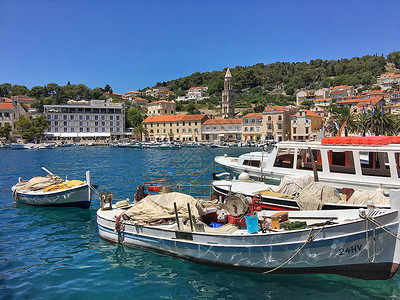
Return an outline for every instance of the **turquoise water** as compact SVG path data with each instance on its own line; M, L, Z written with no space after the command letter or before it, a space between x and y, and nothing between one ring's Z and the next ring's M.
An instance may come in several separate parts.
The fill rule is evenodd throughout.
M0 299L114 299L122 297L136 299L281 299L356 299L400 299L400 273L390 280L382 281L367 281L331 275L263 275L204 266L174 258L110 243L99 238L96 222L96 211L99 207L99 199L93 196L91 208L87 210L72 208L45 208L18 204L14 206L10 188L20 177L28 179L36 175L47 175L41 170L42 166L64 177L84 180L85 170L91 170L93 183L99 185L101 190L111 190L117 199L132 198L139 184L163 181L170 184L183 183L210 184L213 172L224 171L212 163L215 156L225 154L236 155L256 149L244 148L218 149L198 148L175 150L137 149L125 149L101 147L78 147L46 150L0 150L1 171L0 176ZM204 195L208 193L208 188L187 191L195 194Z

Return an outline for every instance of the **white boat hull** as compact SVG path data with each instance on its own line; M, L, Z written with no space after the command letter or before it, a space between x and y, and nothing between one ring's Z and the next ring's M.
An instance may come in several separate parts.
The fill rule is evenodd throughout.
M55 206L72 207L89 208L91 201L91 192L88 183L80 186L74 187L68 189L44 193L43 190L35 191L20 191L16 192L18 200L25 204L41 206Z
M366 221L361 219L346 224L330 225L323 228L320 234L310 243L306 243L311 229L282 232L250 234L245 233L237 234L213 234L201 232L183 232L159 226L141 226L125 223L123 231L114 234L115 223L114 218L123 211L114 209L110 211L97 210L97 221L100 235L103 239L133 247L145 248L198 263L222 267L263 273L278 267L273 273L327 273L367 279L387 279L392 277L399 267L399 257L397 239L387 233L381 228L373 228L369 221L368 239L366 235ZM375 217L377 221L394 231L398 231L398 214L396 210ZM375 250L374 262L370 262L372 258L373 236L375 240ZM313 235L320 229L316 228L311 233ZM297 255L292 257L303 246ZM369 248L370 256L366 255Z

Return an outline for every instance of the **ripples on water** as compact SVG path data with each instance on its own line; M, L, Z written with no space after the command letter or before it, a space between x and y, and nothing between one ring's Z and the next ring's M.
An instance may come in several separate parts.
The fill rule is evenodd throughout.
M10 187L21 177L28 179L36 175L45 175L42 166L63 177L67 174L70 179L84 179L85 170L91 170L93 183L98 184L101 189L111 190L117 199L132 198L138 184L163 182L170 185L179 183L210 184L213 172L221 172L222 168L212 164L214 156L223 154L236 155L255 149L243 148L219 149L199 148L175 150L135 149L124 149L100 147L80 147L35 151L17 151L1 150L0 201L0 299L55 299L61 298L84 299L111 299L123 297L139 299L171 298L176 299L270 299L279 298L314 299L318 298L331 299L377 299L400 298L400 274L387 281L367 281L331 275L263 275L208 267L153 253L110 243L99 239L96 222L96 211L99 207L99 200L93 196L91 209L33 207L21 204L14 207ZM208 195L208 187L190 191L198 195Z

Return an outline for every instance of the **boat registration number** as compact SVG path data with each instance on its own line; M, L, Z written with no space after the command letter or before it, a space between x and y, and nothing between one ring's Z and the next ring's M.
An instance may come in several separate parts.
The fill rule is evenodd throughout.
M340 248L339 251L339 255L343 255L355 253L360 251L362 247L362 244L358 244L360 245L357 245L345 248Z

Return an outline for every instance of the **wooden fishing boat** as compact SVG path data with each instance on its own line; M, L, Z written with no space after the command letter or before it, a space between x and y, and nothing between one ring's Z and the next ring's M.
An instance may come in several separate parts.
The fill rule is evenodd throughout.
M237 158L225 156L216 156L214 160L236 174L246 172L253 178L267 178L280 179L286 175L295 174L302 175L313 174L313 164L315 164L320 181L338 188L374 189L381 187L387 195L390 189L400 189L400 137L376 136L372 137L340 137L322 138L321 142L281 142L276 144L270 153L258 152L246 153Z
M69 181L67 180L61 183L56 183L45 188L35 189L26 188L26 184L28 181L19 180L19 182L11 188L16 201L20 201L25 204L41 206L79 207L86 209L90 207L93 186L91 184L90 171L86 171L86 182L75 180Z
M335 274L365 279L389 279L396 273L400 262L399 240L397 234L399 227L398 213L397 209L383 210L371 206L366 209L356 210L316 211L294 211L277 213L272 211L253 211L251 215L243 216L235 215L233 207L226 207L227 211L209 207L205 210L195 210L200 207L193 198L184 197L179 193L169 193L146 197L129 208L119 208L115 205L106 210L97 210L97 221L100 237L106 240L132 247L147 249L194 262L214 266L262 273L307 274L316 273ZM163 208L158 221L148 216L158 211ZM400 202L400 190L395 195ZM170 212L175 210L175 218ZM147 206L151 202L155 207ZM246 219L245 225L240 221ZM303 225L295 229L298 224Z

